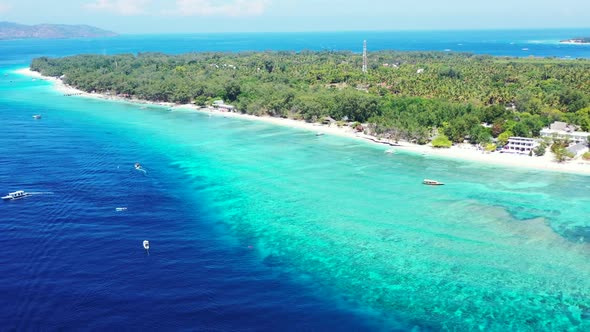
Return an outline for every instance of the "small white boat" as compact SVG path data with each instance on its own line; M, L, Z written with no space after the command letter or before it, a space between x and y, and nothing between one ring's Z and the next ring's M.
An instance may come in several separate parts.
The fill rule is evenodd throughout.
M384 152L387 154L394 154L395 152L395 150L393 149L389 149Z
M135 170L136 170L141 172L147 175L147 171L140 165L142 164L137 163L136 162L134 166Z
M148 240L144 240L143 242L143 246L145 250L149 250L149 242Z
M40 119L43 117L41 115L37 114L32 116L34 117L32 118L36 119Z
M322 132L318 132L317 131L316 136L322 136L326 134Z
M24 191L21 190L19 191L12 192L5 196L1 197L3 201L4 200L14 200L24 198L30 196L30 194L29 194Z
M444 185L444 183L435 180L425 179L423 180L423 184L428 185L437 186Z
M127 211L127 207L117 207L115 210L118 212Z

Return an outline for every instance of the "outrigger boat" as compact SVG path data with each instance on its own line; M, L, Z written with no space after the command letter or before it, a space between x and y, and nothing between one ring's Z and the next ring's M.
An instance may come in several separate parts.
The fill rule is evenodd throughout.
M428 185L437 186L444 185L444 183L435 180L425 179L423 180L423 184Z
M24 198L29 196L31 195L21 190L20 191L16 191L8 194L8 195L1 197L3 201L4 200L14 200Z

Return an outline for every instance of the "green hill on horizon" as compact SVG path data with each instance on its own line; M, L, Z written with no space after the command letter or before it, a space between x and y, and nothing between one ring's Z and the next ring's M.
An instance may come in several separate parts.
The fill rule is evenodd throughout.
M110 31L87 25L73 25L51 24L26 25L10 22L0 22L0 40L15 39L52 39L77 38L113 37L118 35L117 33Z

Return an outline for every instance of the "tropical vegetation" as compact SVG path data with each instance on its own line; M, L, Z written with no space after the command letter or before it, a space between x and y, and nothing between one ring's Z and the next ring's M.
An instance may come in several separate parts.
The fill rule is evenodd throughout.
M553 154L557 162L563 162L569 159L574 157L574 153L571 152L567 150L567 149L570 144L569 140L565 139L557 139L557 138L553 140L553 144L551 146L551 151Z
M449 148L452 146L452 142L450 141L448 137L443 134L436 136L432 141L431 143L433 147L438 148Z
M80 89L156 101L206 105L217 99L222 99L244 113L301 119L312 122L320 121L326 117L366 124L364 128L381 137L406 140L423 144L442 134L453 142L468 141L486 146L496 137L503 145L509 136L538 136L541 129L557 119L575 124L590 131L590 61L547 58L517 58L495 57L461 53L381 51L370 54L368 73L361 72L362 56L351 52L304 52L195 53L179 55L149 53L110 55L83 55L61 58L42 57L32 60L31 69L48 76L63 77L66 83Z

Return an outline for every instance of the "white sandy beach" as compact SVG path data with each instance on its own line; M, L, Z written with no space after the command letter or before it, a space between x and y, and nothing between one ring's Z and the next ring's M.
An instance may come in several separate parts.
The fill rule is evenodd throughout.
M372 136L356 132L350 127L339 127L335 125L330 126L290 119L270 117L266 116L262 117L232 112L224 112L211 108L202 108L191 104L181 105L170 103L158 103L117 97L94 93L87 93L66 85L59 78L46 77L37 72L31 71L28 67L14 71L18 74L53 82L55 89L64 94L75 94L80 97L105 99L143 104L150 104L187 110L205 112L213 115L267 122L272 124L302 129L325 134L352 138L383 145L389 150L398 151L407 151L413 153L452 159L471 161L483 164L562 172L590 175L590 162L577 159L562 163L555 162L550 152L541 157L532 157L495 152L491 153L485 153L468 144L455 145L448 149L436 149L428 145L420 145L402 142L393 147L393 142L382 140ZM374 141L382 141L380 143Z

